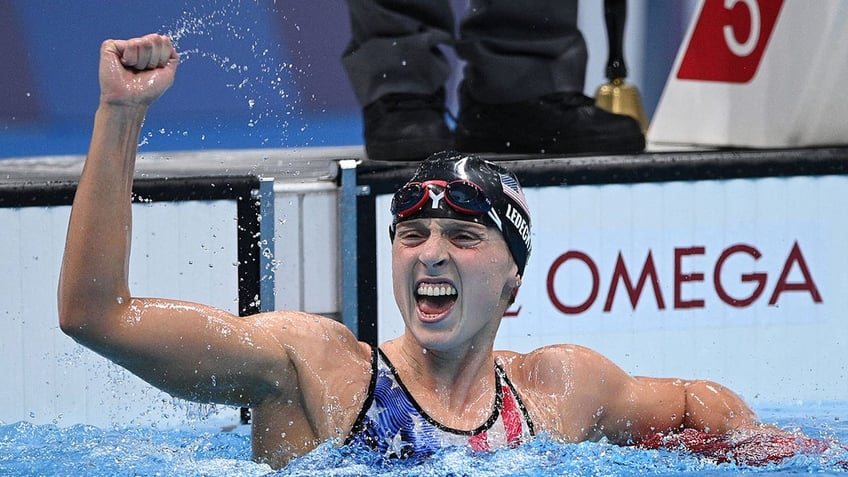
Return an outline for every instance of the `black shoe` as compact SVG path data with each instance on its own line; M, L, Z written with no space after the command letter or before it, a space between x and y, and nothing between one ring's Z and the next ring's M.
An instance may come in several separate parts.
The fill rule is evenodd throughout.
M474 101L464 90L461 97L462 102L455 135L456 149L465 152L572 154L597 153L608 154L637 153L645 149L645 138L637 121L630 117L607 112L596 107L592 99L580 93L557 93L522 102L502 104L485 104Z
M365 149L368 157L373 160L386 160L407 161L422 160L433 153L452 148L452 135L445 119L446 110L444 91L440 89L437 93L429 95L423 94L395 93L384 95L363 109Z

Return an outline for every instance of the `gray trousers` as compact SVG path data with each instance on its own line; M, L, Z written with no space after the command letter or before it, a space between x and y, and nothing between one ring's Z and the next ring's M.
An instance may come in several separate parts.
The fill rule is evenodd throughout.
M443 87L450 74L450 63L441 48L445 46L454 47L458 56L465 61L463 79L471 95L478 101L489 103L505 103L525 100L556 92L583 92L587 55L585 42L577 27L577 0L471 0L459 26L459 36L455 35L454 11L449 0L347 0L352 28L351 40L341 59L360 105L367 105L385 94L402 92L430 94Z

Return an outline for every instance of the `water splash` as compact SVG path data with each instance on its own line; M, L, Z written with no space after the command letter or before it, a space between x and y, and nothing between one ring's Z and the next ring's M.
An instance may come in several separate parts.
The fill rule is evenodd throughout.
M250 438L246 432L223 433L213 428L199 428L187 430L158 430L150 428L103 429L86 425L77 425L62 429L52 425L37 425L21 422L9 425L0 425L0 475L87 475L96 476L119 475L203 475L256 476L268 474L270 467L250 462Z
M800 455L778 463L756 468L718 463L694 455L666 450L650 450L599 443L559 444L542 437L514 449L505 449L492 452L474 452L464 447L446 448L427 458L386 459L379 454L359 448L338 448L327 442L273 474L268 466L251 462L249 426L238 426L231 432L222 431L222 422L211 419L178 429L139 427L105 429L84 425L61 428L53 424L37 425L25 422L0 425L0 475L83 475L100 476L127 475L247 476L273 475L278 476L444 476L448 475L499 476L614 476L631 477L649 475L699 476L727 477L743 474L766 476L801 475L848 476L848 450L836 446L820 455ZM848 442L848 425L843 418L848 403L836 402L795 407L785 406L758 410L766 421L783 427L797 426L808 435Z
M208 98L212 106L216 101L244 105L234 114L228 113L214 118L216 124L192 126L195 130L155 127L143 134L139 147L155 145L157 137L173 139L187 138L214 142L215 132L232 131L251 139L256 147L286 147L293 132L301 136L310 128L304 118L303 99L296 85L309 75L293 64L281 60L278 56L297 52L288 51L279 43L262 34L263 26L271 18L281 17L277 9L284 8L275 2L232 0L217 1L209 0L194 5L187 4L179 17L170 24L163 25L159 30L171 38L181 58L181 65L190 62L205 62L213 65L219 73L202 78L199 84L193 84L192 88L206 88L216 91L227 89L233 93L231 98ZM177 84L187 81L177 72Z
M837 475L843 473L836 454L825 459L802 456L766 468L757 468L717 463L694 455L665 451L654 451L602 443L560 444L541 438L515 449L504 449L491 452L474 452L465 447L446 448L427 458L394 459L384 458L376 453L358 448L339 448L325 443L309 454L293 462L273 476L305 476L309 475L342 476L364 475L377 476L505 476L614 476L631 477L649 475L702 476L729 476L750 473L761 475L784 475L796 472L824 475Z

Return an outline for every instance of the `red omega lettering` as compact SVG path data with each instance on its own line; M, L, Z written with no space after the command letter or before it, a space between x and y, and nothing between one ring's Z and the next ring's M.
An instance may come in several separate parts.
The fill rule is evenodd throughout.
M650 277L658 309L664 309L665 306L660 287L658 278L651 251L649 251L639 279L635 288L633 286L627 271L621 252L619 252L612 278L610 287L604 307L605 312L611 311L613 302L619 280L623 281L631 303L632 308L635 310L637 303L648 278Z
M597 297L600 283L598 268L589 256L583 252L575 251L569 251L556 259L550 268L547 279L547 288L549 297L556 308L565 314L579 314L589 309ZM588 267L592 277L592 287L590 295L582 304L575 306L569 306L561 302L556 295L554 288L554 278L560 266L570 259L580 260Z
M570 315L582 313L592 307L598 296L600 287L600 275L597 265L589 255L583 252L570 250L555 259L549 270L546 282L548 295L552 303L560 312ZM649 250L635 286L627 269L622 253L619 252L609 284L603 311L608 313L612 311L614 298L620 281L624 284L633 311L649 282L659 311L666 309L657 271L651 250ZM739 308L750 306L760 298L767 284L768 273L761 271L740 274L740 282L756 284L754 290L747 296L735 297L728 292L721 278L723 268L728 260L735 255L746 255L758 261L762 255L756 247L746 244L735 244L724 249L717 259L713 271L712 283L717 296L723 303ZM791 249L768 302L772 306L776 305L781 295L786 292L807 292L815 303L822 303L823 299L799 245L796 240ZM591 274L591 291L585 300L575 305L564 303L557 295L554 285L555 279L562 266L572 259L584 264ZM704 308L706 302L702 297L684 299L683 286L688 283L704 281L705 275L700 271L684 272L683 262L686 257L703 255L707 252L704 246L674 248L673 286L674 292L674 309ZM800 282L788 282L789 274L796 266L803 278Z
M706 247L700 246L685 248L675 248L674 253L674 309L704 308L704 299L683 300L682 295L682 285L687 282L703 281L704 277L704 273L691 273L685 274L681 272L682 266L682 258L689 255L703 255Z
M726 260L732 255L739 253L743 253L752 257L756 260L761 257L761 253L755 248L751 246L743 244L738 244L730 247L723 251L716 263L713 278L715 289L720 299L724 302L735 307L744 307L748 306L758 299L765 287L767 278L767 274L760 272L750 273L741 275L741 282L756 282L757 285L753 293L748 298L735 298L730 296L726 291L721 281L721 274L722 268Z
M775 305L781 293L788 291L805 291L809 292L815 303L821 303L822 299L813 279L799 246L796 240L785 263L784 267L771 298L769 300L769 305ZM796 262L805 280L800 283L787 283L788 273Z

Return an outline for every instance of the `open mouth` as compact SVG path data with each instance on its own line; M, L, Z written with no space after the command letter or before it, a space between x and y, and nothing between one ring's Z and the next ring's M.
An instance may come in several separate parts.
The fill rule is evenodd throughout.
M423 314L434 317L442 314L448 311L457 300L458 293L455 287L448 283L420 283L416 291L416 299L419 311Z

